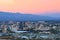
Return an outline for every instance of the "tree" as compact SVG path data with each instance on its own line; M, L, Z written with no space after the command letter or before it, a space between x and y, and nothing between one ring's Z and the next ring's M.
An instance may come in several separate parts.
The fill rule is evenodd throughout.
M59 31L52 28L51 30L50 28L50 32L54 34L58 34Z

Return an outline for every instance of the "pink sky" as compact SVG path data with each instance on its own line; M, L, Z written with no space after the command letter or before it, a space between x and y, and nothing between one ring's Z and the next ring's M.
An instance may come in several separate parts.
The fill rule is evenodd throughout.
M34 13L47 12L59 11L60 13L60 0L0 0L0 11L12 12L16 12L29 13Z

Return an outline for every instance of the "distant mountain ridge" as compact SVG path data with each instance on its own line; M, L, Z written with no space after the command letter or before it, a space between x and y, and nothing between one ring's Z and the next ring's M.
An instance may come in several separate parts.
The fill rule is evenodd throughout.
M40 15L44 16L48 16L58 18L60 17L60 12L48 12L40 14Z
M55 20L55 18L51 17L38 15L26 14L17 13L5 12L0 12L0 21L32 21L45 20Z

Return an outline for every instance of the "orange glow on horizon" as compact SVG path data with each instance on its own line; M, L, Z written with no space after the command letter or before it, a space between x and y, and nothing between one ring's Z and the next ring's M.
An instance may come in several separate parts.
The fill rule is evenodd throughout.
M60 11L60 0L0 0L0 11L6 11L13 12L17 12L30 13L38 13L42 12L55 11Z

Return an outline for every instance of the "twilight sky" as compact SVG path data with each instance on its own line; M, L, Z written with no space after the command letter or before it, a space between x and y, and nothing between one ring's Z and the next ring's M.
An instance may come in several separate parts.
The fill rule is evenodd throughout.
M58 11L59 13L60 9L60 0L0 0L0 11L15 12L19 12L28 13L35 13L48 12Z

